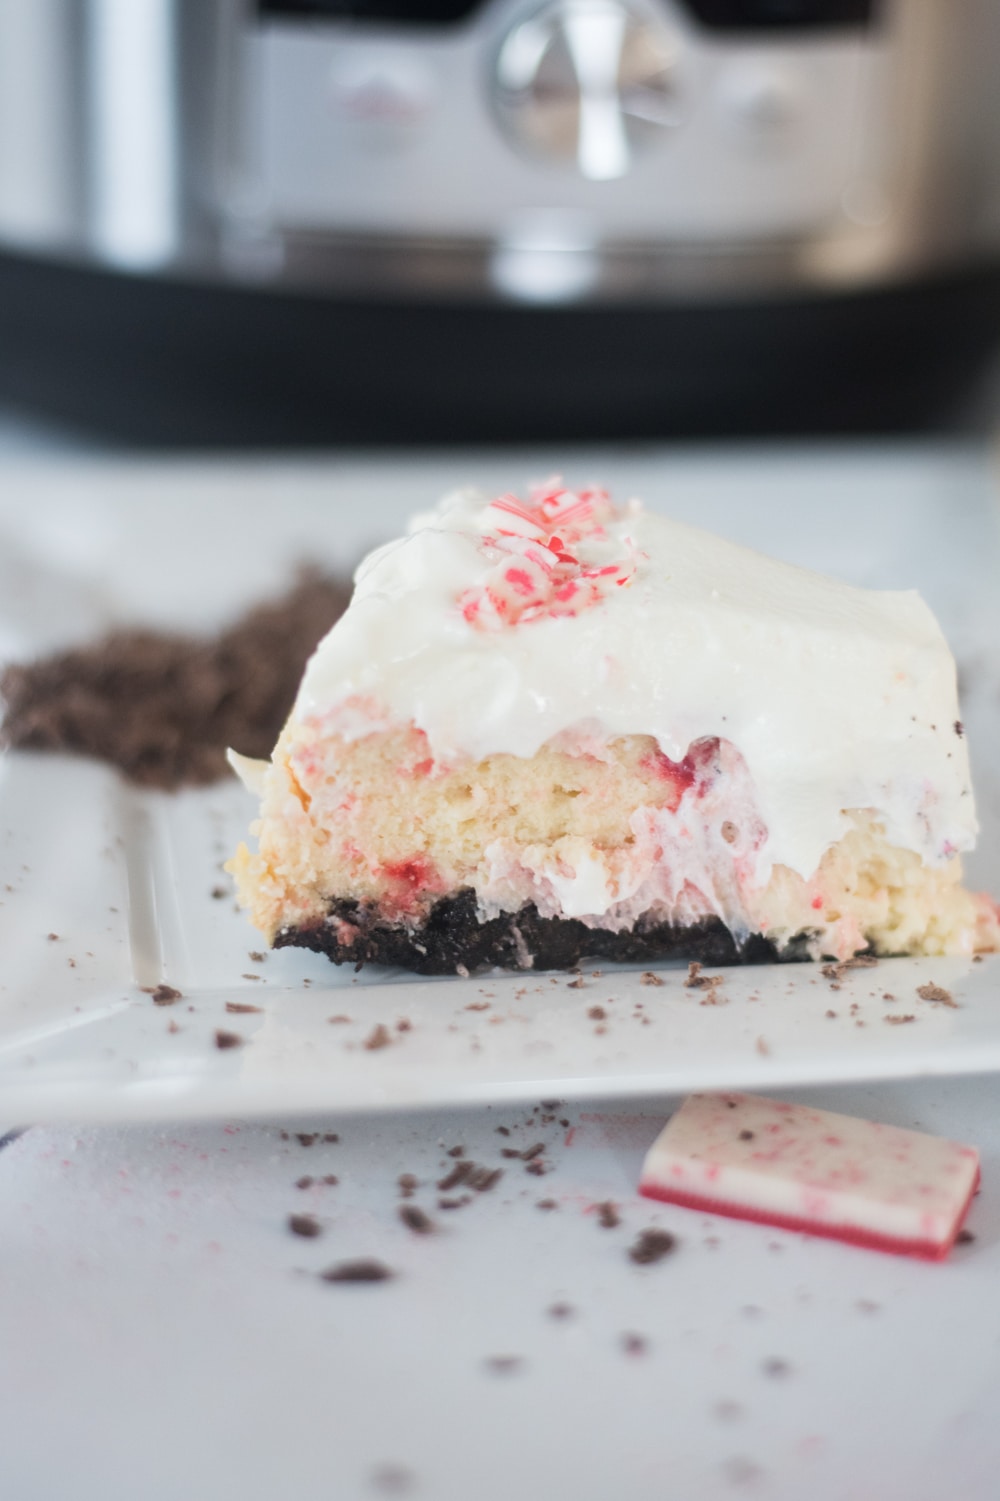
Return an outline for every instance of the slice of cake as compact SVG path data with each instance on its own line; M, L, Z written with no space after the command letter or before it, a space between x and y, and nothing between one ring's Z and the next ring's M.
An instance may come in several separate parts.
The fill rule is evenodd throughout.
M554 482L522 500L457 493L412 523L408 536L373 552L359 568L352 605L314 653L271 762L232 761L262 801L255 854L242 845L231 865L253 922L275 947L298 944L347 962L381 961L435 974L489 965L553 967L597 955L647 961L674 954L713 963L769 958L844 958L867 948L882 954L962 954L998 947L998 908L962 889L959 854L973 845L977 828L952 657L933 615L916 593L863 591L769 559L631 504L617 509L602 490L570 492Z

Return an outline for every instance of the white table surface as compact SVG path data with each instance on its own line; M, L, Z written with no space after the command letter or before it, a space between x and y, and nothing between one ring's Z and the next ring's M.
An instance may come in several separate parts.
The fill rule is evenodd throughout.
M29 1129L0 1152L0 1496L25 1501L321 1499L400 1495L437 1500L705 1501L742 1494L784 1501L993 1501L1000 1455L1000 1131L997 1077L815 1089L817 1104L968 1140L982 1150L984 1186L968 1221L976 1239L937 1267L651 1204L634 1194L642 1154L669 1111L671 1101L567 1106L544 1126L525 1109L184 1125ZM687 454L676 468L655 450L563 456L567 470L605 476L621 491L674 474L681 515L709 511L719 483L747 483L746 535L755 531L751 496L769 496L769 545L801 552L795 496L803 488L821 522L819 566L849 563L862 582L870 558L896 557L897 578L949 598L951 632L976 671L978 694L997 691L998 657L981 648L985 582L941 581L913 538L949 507L959 530L981 522L991 463L985 452L919 446L747 456ZM66 523L75 485L101 484L94 463L64 455L53 468L19 452L0 476L0 493L46 504ZM421 496L463 475L506 483L549 471L558 455L492 455L419 460L410 470ZM458 1211L437 1211L435 1188L458 1144L479 1163L505 1167L501 1183ZM370 498L404 467L357 459L335 465L338 493L359 495L352 537L376 526ZM399 1274L378 1286L329 1285L315 1275L334 1261L376 1255ZM636 1268L626 1255L637 1231L654 1224L674 1231L679 1248L659 1266ZM397 1175L409 1171L422 1183L413 1201L433 1214L437 1233L417 1237L398 1220ZM544 1177L499 1153L545 1141ZM308 1241L288 1233L289 1212L315 1212L324 1234ZM870 505L870 527L845 529L837 498L849 490L854 520ZM280 1131L337 1131L340 1141L305 1146ZM323 484L321 466L288 467L289 483ZM593 1205L612 1198L623 1223L602 1229ZM333 1173L339 1183L296 1188L296 1179ZM492 1369L494 1357L516 1358L513 1369ZM254 488L245 466L232 482Z

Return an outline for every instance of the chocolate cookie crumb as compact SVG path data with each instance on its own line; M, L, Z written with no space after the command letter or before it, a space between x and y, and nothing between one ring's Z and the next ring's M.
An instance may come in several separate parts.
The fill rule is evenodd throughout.
M601 1228L610 1229L616 1228L620 1225L621 1221L617 1206L613 1201L607 1200L596 1205L598 1222Z
M295 1138L301 1146L308 1148L315 1144L319 1137L319 1133L315 1132L310 1133L296 1132Z
M966 1229L961 1229L956 1236L955 1244L960 1245L972 1244L976 1238L973 1232Z
M775 1379L783 1379L789 1376L792 1368L787 1361L776 1357L770 1357L762 1362L761 1369L765 1376Z
M295 1181L295 1188L302 1190L306 1189L312 1186L315 1180L311 1175L304 1175Z
M339 1134L335 1132L325 1132L322 1136L322 1141L325 1143L332 1144L339 1143L340 1139Z
M219 900L225 899L230 893L226 887L222 886L217 886L212 888L210 895L212 899Z
M557 1206L557 1202L553 1199L547 1198L537 1202L536 1207L541 1210L546 1211L556 1210Z
M397 1212L400 1219L410 1230L416 1234L425 1235L433 1233L436 1228L432 1219L420 1208L411 1204L405 1203L400 1205Z
M363 1043L363 1047L367 1050L378 1050L389 1046L392 1040L391 1035L385 1025L380 1023L376 1025Z
M347 605L350 589L345 583L310 572L282 599L255 608L214 638L205 640L142 629L118 630L86 647L61 652L29 664L8 667L0 679L0 693L6 705L2 737L11 747L47 751L71 751L112 763L137 785L172 790L184 785L204 785L230 775L225 750L232 745L250 757L267 758L291 708L307 658Z
M438 1181L436 1186L440 1192L447 1192L466 1183L475 1166L471 1161L464 1160L458 1162L445 1177Z
M576 1311L573 1306L565 1302L557 1302L549 1306L547 1311L549 1316L558 1321L563 1321L575 1316Z
M621 1343L623 1351L630 1356L639 1356L648 1352L648 1342L645 1337L633 1332L627 1332L621 1335Z
M742 1141L749 1141L754 1139L754 1132L748 1129L743 1129L738 1134L738 1139Z
M221 1050L237 1048L243 1045L245 1040L240 1034L222 1029L217 1029L214 1034L215 1046Z
M943 1005L950 1008L957 1009L957 1003L948 990L934 983L927 983L916 988L917 996L926 1001Z
M637 1265L651 1265L657 1263L672 1253L676 1248L676 1238L668 1232L652 1228L642 1231L628 1251L629 1258Z
M685 988L707 989L711 992L724 984L724 976L720 975L706 976L702 971L702 965L693 960L689 965L688 975L684 982Z
M225 1004L226 1012L232 1014L245 1014L260 1013L264 1010L262 1007L248 1003L234 1002L230 1001Z
M287 1224L289 1229L294 1235L306 1238L316 1238L322 1234L322 1227L316 1217L310 1214L293 1213L288 1216Z
M401 1197L410 1199L419 1185L417 1177L411 1173L404 1173L398 1176L397 1183Z
M447 1150L447 1156L454 1158L460 1158L465 1155L464 1146L458 1145Z
M471 1195L464 1195L459 1197L443 1197L438 1199L437 1206L441 1211L450 1211L459 1209L472 1202Z
M339 1178L334 1174L330 1173L322 1176L319 1181L323 1184L329 1186L335 1186L339 1184Z
M267 957L266 953L258 951L249 951L248 956L252 962L259 964L264 963Z
M337 1263L318 1274L320 1279L332 1283L377 1283L391 1279L396 1275L394 1271L373 1258L361 1258Z
M184 998L181 991L164 983L155 986L150 993L154 1004L158 1006L169 1006Z

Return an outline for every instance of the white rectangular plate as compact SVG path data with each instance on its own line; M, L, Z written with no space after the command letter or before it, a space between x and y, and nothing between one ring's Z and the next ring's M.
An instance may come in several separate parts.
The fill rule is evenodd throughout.
M340 971L319 957L289 950L253 959L259 943L227 894L221 867L255 813L253 802L236 784L170 796L137 792L106 767L69 758L13 754L0 771L0 1082L6 1120L168 1117L391 1108L571 1096L618 1096L1000 1070L1000 962L900 960L847 974L836 989L813 965L729 970L716 1005L684 984L685 968L660 968L660 986L643 983L639 970L606 967L601 975L519 975L423 980L391 971ZM510 487L553 466L515 455L504 461L280 468L110 467L8 473L0 497L0 640L9 655L85 637L112 619L207 625L273 587L306 550L343 564L362 544L398 527L403 514L461 478ZM908 448L789 456L587 457L567 477L592 478L784 556L867 583L921 587L959 650L985 833L973 876L996 889L1000 776L989 760L998 735L997 507L985 457L946 450ZM184 993L172 1006L158 1007L145 989L164 981ZM915 992L930 981L950 991L954 1008L923 1000ZM388 1029L390 1045L365 1047L377 1025ZM218 1048L218 1030L239 1034L240 1046Z

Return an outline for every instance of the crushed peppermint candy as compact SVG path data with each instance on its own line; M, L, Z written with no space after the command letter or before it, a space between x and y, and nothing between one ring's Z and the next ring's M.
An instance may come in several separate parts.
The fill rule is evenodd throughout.
M495 499L485 512L490 528L484 535L480 547L491 565L485 581L464 591L458 601L465 620L475 628L491 631L544 618L576 615L597 603L616 588L631 584L640 553L627 537L624 541L625 554L616 560L605 556L609 539L603 524L621 516L603 489L567 490L555 479L532 490L527 503L508 493Z

